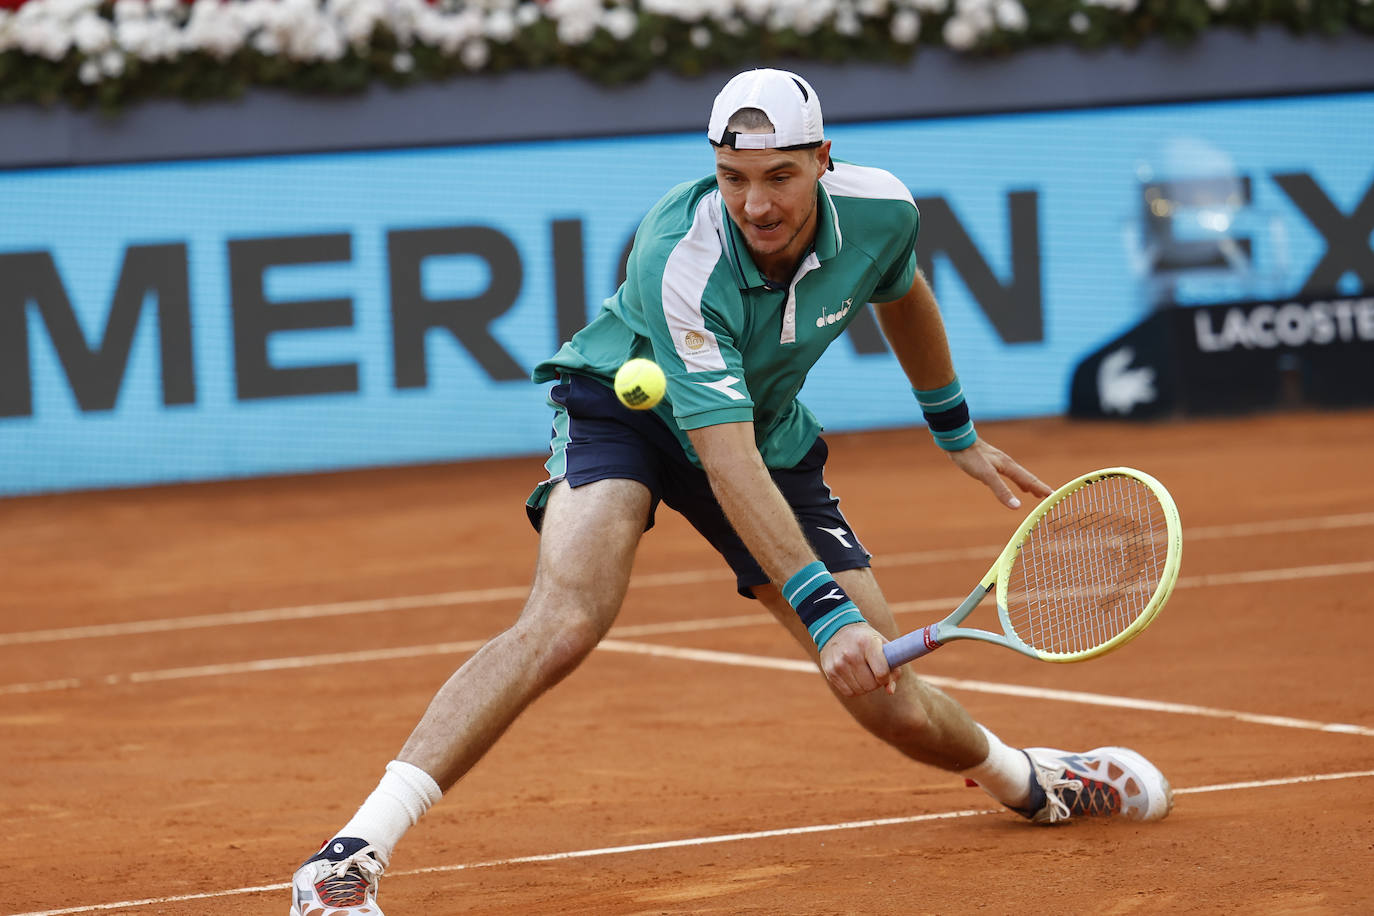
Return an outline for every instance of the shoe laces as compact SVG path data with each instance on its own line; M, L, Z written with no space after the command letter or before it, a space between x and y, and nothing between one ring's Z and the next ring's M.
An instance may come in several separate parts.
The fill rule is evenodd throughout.
M385 868L385 864L380 858L380 851L369 844L342 860L322 862L324 869L315 884L316 890L324 904L330 906L352 906L366 903L367 888L375 883Z
M1077 815L1091 817L1107 817L1117 814L1122 808L1120 794L1117 789L1105 782L1085 777L1080 777L1071 781L1079 783L1077 794L1069 808Z
M1042 771L1042 784L1046 792L1048 813L1047 823L1056 823L1074 816L1085 817L1109 817L1120 812L1122 805L1119 791L1109 783L1086 776L1071 773L1067 768ZM1066 800L1065 793L1072 793Z
M1071 775L1064 768L1055 770L1042 770L1042 785L1046 794L1046 803L1048 810L1048 823L1056 823L1070 818L1073 813L1070 806L1063 798L1063 792L1070 791L1075 793L1075 807L1081 799L1085 788L1085 781Z

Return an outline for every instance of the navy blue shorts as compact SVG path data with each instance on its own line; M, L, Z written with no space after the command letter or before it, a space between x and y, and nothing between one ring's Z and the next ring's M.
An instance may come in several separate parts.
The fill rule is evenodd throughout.
M735 573L740 594L751 597L749 587L767 584L770 580L750 554L719 507L705 472L691 463L674 434L654 412L629 410L620 403L610 388L590 378L571 375L550 390L549 402L555 409L549 479L536 488L526 505L534 529L540 529L549 491L556 482L565 478L572 488L605 479L631 479L648 487L652 500L645 531L653 526L655 511L660 500L685 517L725 559ZM769 472L793 511L817 555L831 572L868 567L870 557L839 510L839 502L824 482L823 473L829 450L820 437L796 466Z

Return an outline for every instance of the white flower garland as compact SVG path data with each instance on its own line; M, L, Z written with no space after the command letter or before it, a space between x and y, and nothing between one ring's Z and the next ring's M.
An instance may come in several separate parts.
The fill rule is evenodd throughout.
M311 73L304 85L358 89L359 81L389 75L400 81L455 72L556 63L613 79L633 78L656 66L718 66L752 55L750 40L790 54L837 47L850 58L903 57L923 38L959 51L1003 50L1062 37L1093 44L1141 34L1132 19L1141 0L1067 0L1026 5L1025 0L432 0L38 0L29 0L16 10L0 10L0 71L7 74L0 100L73 96L97 97L111 106L130 94L161 91L153 84L132 79L146 64L173 63L197 54L235 67L217 72L202 59L178 91L195 91L198 79L211 94L258 80L286 83ZM1176 38L1242 10L1234 0L1178 0L1169 23L1157 15L1147 28L1172 28ZM1374 34L1373 0L1360 0L1309 24L1330 31L1348 27ZM300 65L283 70L272 58Z
M826 28L848 38L860 34L866 21L882 22L895 43L913 45L921 33L921 16L947 12L950 0L640 0L451 0L434 5L420 0L196 0L188 6L177 0L115 0L111 19L100 15L100 0L30 0L13 12L0 10L0 53L12 50L58 63L74 53L82 60L81 80L88 83L121 77L127 57L147 62L176 60L179 56L200 52L222 61L245 49L302 63L338 61L351 49L365 53L379 28L388 31L404 50L418 44L461 59L468 69L481 70L489 58L489 45L505 45L542 20L554 24L559 42L576 48L602 31L618 42L630 41L638 30L640 14L652 14L691 24L691 44L703 49L712 42L714 29L734 36L752 25L805 36ZM945 23L944 38L954 48L972 48L993 31L1024 31L1029 17L1020 0L956 0L954 16ZM413 68L415 59L404 51L395 56L397 72ZM1082 0L1087 5L1134 6L1134 0Z

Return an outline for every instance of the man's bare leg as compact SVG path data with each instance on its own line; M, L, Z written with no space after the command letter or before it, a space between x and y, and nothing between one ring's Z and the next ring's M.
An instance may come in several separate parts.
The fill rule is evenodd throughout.
M536 698L572 671L592 650L614 622L627 588L634 554L647 517L650 495L643 485L629 480L605 480L574 489L562 482L554 488L546 510L534 579L529 597L517 621L467 660L441 687L378 785L338 835L364 839L382 863L388 860L396 843L441 796L483 756L518 715Z
M538 560L530 595L518 621L479 650L439 689L397 758L426 771L445 792L466 773L532 701L571 672L601 640L616 618L627 589L635 551L647 519L651 495L643 485L629 480L603 480L574 489L561 481L551 494L543 523Z
M977 775L982 786L1005 804L1020 805L1029 791L1030 765L1019 752L1009 749L972 719L963 706L907 669L896 683L894 695L880 689L858 697L845 697L831 689L838 700L862 726L910 758L949 771ZM888 640L899 635L895 620L870 569L854 569L834 574L837 582L862 610L866 620ZM774 585L754 587L753 592L818 664L818 653L808 631Z

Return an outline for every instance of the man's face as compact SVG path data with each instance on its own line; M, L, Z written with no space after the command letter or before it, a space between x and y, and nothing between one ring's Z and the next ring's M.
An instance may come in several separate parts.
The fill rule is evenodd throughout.
M824 173L829 160L830 141L825 141L820 147L802 150L738 150L719 146L715 149L717 182L729 214L740 230L758 266L765 271L777 262L799 259L814 239L818 181Z

